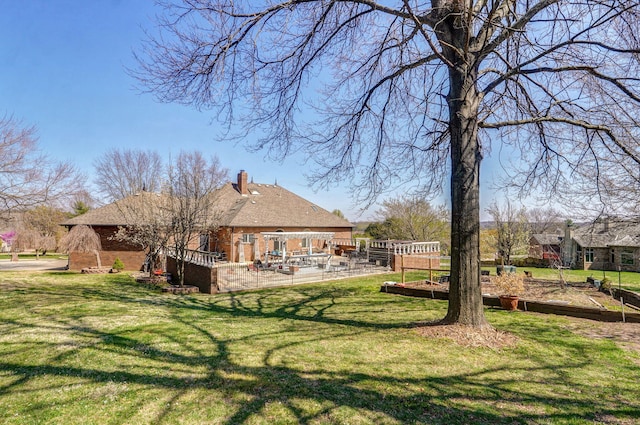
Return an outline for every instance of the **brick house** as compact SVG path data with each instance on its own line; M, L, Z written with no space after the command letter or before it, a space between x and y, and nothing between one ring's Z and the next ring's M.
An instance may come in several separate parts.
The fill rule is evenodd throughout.
M214 210L217 226L202 232L192 249L219 253L229 261L238 262L251 261L262 256L267 251L278 251L282 248L277 240L270 240L260 236L264 232L332 232L335 239L352 239L353 224L339 217L278 185L249 182L247 173L243 170L237 175L237 181L225 183L214 195ZM155 193L142 196L136 195L93 210L61 224L69 228L81 224L89 225L98 233L102 242L101 256L103 264L110 265L117 255L128 269L134 269L143 265L146 255L138 248L113 240L113 236L119 227L130 225L124 217L122 203L144 200L154 202ZM325 248L326 240L294 239L287 241L287 250L320 250ZM70 253L69 268L75 270L96 265L94 254Z
M575 268L587 270L616 270L640 272L640 224L636 222L609 218L604 218L593 223L581 226L567 226L565 232L565 242L563 246L563 260L565 264Z
M563 235L553 234L533 234L529 241L529 257L541 260L549 260L551 261L560 259L561 251L562 253L561 246L563 238Z
M351 239L353 227L351 223L291 192L278 185L249 182L246 171L241 171L238 175L237 182L225 184L216 196L216 208L223 212L218 230L212 233L209 242L209 251L223 251L229 260L237 262L254 260L265 252L280 251L282 248L277 241L265 239L260 233L267 232L330 232L334 234L334 239ZM292 239L287 241L287 251L324 249L325 240Z

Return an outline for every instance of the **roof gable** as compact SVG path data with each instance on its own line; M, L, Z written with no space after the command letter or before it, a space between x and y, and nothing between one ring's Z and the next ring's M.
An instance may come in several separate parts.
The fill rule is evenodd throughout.
M555 234L533 234L531 238L532 239L532 243L536 243L540 245L559 245L563 239L563 235Z
M229 227L323 227L354 227L351 223L278 185L250 183L246 187L248 194L242 195L233 183L228 183L220 189L216 196L215 204L217 209L224 212L220 224Z
M127 211L131 211L139 205L144 203L145 207L159 205L164 198L161 194L149 192L141 192L141 193L129 196L125 198L92 210L61 223L64 226L86 225L93 226L124 226L134 224L131 217L127 218Z
M609 220L603 220L582 226L574 231L574 238L577 243L584 247L602 248L611 247L640 247L640 223L633 221L627 221L611 219Z
M281 228L290 227L303 228L354 228L350 222L277 185L247 183L247 194L243 195L239 191L236 183L228 183L213 193L213 205L211 213L221 218L217 220L218 225L225 227L258 227ZM62 225L71 226L82 224L94 226L124 226L134 224L127 219L125 211L137 202L156 203L163 199L161 195L155 193L143 192L89 211L84 214L65 221Z

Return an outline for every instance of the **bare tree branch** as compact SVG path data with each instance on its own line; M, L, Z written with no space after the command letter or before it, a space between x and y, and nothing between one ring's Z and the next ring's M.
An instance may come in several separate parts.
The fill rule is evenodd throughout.
M121 150L111 149L94 161L95 175L95 182L99 191L109 201L114 201L143 191L152 192L159 192L162 186L163 170L162 160L159 154L154 151L131 150L127 149Z
M240 126L232 136L261 135L248 145L278 159L298 151L311 161L309 182L328 189L337 183L351 182L355 202L370 203L388 190L399 189L425 197L446 187L447 178L451 192L452 283L447 321L483 326L478 256L479 234L479 172L483 156L496 151L518 159L503 161L509 184L524 195L541 192L560 194L573 205L592 206L594 198L606 203L605 209L640 207L639 173L640 60L637 24L640 19L640 4L633 0L481 0L475 1L445 0L388 2L336 0L311 0L263 2L211 0L178 1L168 6L159 35L153 35L138 56L140 84L163 101L179 102L214 111L229 131Z
M17 209L26 210L46 203L50 205L62 205L84 189L84 178L71 163L53 161L38 150L35 127L23 127L15 118L6 116L0 119L0 215Z

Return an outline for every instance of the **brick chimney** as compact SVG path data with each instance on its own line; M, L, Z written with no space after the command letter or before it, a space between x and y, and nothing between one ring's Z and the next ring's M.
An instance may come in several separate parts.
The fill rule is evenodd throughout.
M239 192L243 195L247 195L249 194L248 187L248 175L245 170L240 170L237 177L237 187Z

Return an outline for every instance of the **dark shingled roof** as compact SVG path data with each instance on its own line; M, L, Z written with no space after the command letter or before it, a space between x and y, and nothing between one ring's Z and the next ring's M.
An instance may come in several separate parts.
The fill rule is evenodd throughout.
M138 194L129 196L125 198L95 209L90 210L86 213L63 222L61 225L66 226L73 226L82 224L92 226L120 226L132 224L127 218L127 212L133 211L136 207L136 204L143 203L147 206L151 203L159 207L165 196L156 193L146 192L142 192Z
M238 191L236 183L227 183L215 193L214 210L222 212L219 225L229 227L262 227L279 228L283 227L316 228L335 228L354 227L350 222L277 185L247 183L248 195L243 195ZM124 206L133 202L138 202L142 199L151 202L156 202L161 199L160 195L149 193L137 194L92 210L84 214L66 221L61 225L72 226L81 224L97 226L114 226L132 224L125 221Z
M574 231L574 240L580 245L584 247L602 248L613 247L640 247L640 223L629 221L611 219L609 220L603 220L595 223L582 226Z
M248 183L247 187L248 195L240 194L235 183L227 183L216 195L216 209L225 212L220 222L221 226L236 227L323 227L327 228L338 227L354 227L350 222L277 185Z
M555 234L533 234L531 239L537 243L537 244L542 245L559 245L563 238L563 235Z

